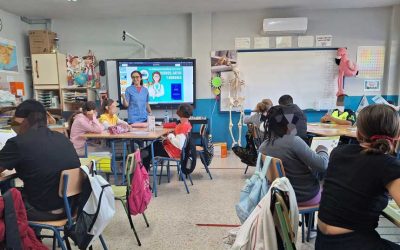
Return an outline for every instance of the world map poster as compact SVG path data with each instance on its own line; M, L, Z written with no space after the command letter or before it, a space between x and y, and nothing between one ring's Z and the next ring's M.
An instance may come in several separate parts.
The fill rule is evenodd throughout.
M10 72L18 72L17 53L16 45L15 41L0 38L0 72L5 72L3 71Z

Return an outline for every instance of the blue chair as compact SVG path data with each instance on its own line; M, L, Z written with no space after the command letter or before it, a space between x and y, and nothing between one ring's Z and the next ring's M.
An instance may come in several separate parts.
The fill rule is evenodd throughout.
M59 192L59 196L63 198L64 204L64 209L66 214L66 218L64 219L52 221L29 221L29 224L32 228L41 230L42 229L47 229L53 232L52 236L41 235L40 237L45 238L53 238L53 249L57 248L56 247L56 240L61 248L63 250L71 249L69 241L67 236L61 236L61 232L72 228L76 222L77 215L75 211L72 211L70 202L69 198L73 196L78 195L82 192L82 185L85 178L84 174L81 172L80 168L71 169L62 171L60 181ZM99 238L104 250L107 250L107 247L102 236L100 234Z
M156 181L158 164L160 163L161 164L160 179L162 175L163 165L162 163L166 161L168 162L167 166L167 173L168 183L170 179L170 162L175 162L176 164L178 174L180 178L179 179L183 181L187 194L190 194L185 178L186 177L181 170L182 166L181 165L181 159L184 159L185 155L186 147L190 147L190 143L188 143L189 139L186 139L183 148L181 152L181 156L179 159L175 158L157 156L153 157L154 161L153 170L153 191L156 198L157 196L157 185ZM190 174L186 176L190 179L189 180L193 186L193 182Z

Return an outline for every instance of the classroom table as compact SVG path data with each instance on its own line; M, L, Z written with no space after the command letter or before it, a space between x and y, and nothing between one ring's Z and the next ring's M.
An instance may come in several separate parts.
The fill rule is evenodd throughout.
M397 205L394 200L390 200L388 205L382 212L383 216L385 217L394 224L398 227L400 227L400 209Z
M48 127L50 130L58 132L64 134L67 138L68 136L67 128L63 125L48 125Z
M112 154L112 158L111 163L114 174L114 179L117 184L117 172L115 156L115 141L122 140L124 144L123 149L124 147L123 154L123 166L125 166L126 150L126 141L129 140L151 141L152 161L152 165L155 166L154 157L154 142L158 140L162 137L173 131L173 129L158 128L156 127L155 131L150 131L152 132L147 131L147 128L135 128L131 131L126 133L118 134L111 134L106 132L99 134L89 133L82 136L88 139L105 139L109 140L111 144ZM156 173L154 174L155 169L153 166L153 189L154 193L157 188L156 177Z
M342 125L327 123L308 123L307 126L307 132L314 135L327 137L330 136L344 136L356 139L356 127L354 127L350 125Z

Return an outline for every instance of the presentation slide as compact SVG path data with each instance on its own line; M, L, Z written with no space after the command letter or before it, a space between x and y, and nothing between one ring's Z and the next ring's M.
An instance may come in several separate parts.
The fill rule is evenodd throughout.
M143 86L147 88L149 92L149 104L168 104L189 103L193 103L194 99L194 68L193 61L119 61L118 66L119 82L121 94L125 92L126 88L132 85L131 73L134 71L140 71L142 75Z

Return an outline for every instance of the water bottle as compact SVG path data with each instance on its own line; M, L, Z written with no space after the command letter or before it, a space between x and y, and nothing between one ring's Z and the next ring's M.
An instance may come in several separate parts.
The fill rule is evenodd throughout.
M169 117L168 110L165 110L164 119L164 123L168 123L169 121Z

